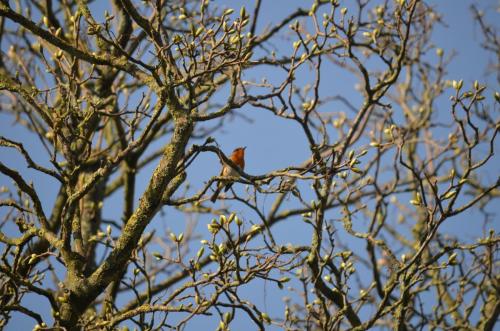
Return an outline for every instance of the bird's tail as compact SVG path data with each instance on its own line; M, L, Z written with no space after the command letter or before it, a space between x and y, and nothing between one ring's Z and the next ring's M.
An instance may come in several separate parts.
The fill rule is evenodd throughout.
M223 187L223 186L220 182L210 199L212 203L216 203L215 202L217 199Z

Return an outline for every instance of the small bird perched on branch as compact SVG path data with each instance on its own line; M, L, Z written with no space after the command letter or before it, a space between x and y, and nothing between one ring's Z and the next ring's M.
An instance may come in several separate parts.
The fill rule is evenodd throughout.
M228 158L242 170L244 169L245 163L244 159L245 151L246 147L237 147ZM216 189L210 200L213 202L217 201L218 196L223 188L225 193L230 189L234 182L234 180L221 180L218 184ZM221 171L220 176L229 177L239 177L238 172L233 168L227 164L223 164L222 170Z

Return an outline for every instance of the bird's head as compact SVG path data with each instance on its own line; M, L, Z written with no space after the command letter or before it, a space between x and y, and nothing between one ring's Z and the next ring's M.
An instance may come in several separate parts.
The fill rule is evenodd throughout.
M239 147L234 150L232 154L233 157L237 159L242 159L244 158L246 146L244 147Z

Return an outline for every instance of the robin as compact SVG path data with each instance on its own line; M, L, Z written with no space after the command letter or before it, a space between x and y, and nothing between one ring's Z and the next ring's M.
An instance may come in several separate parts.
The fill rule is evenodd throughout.
M246 147L237 147L232 153L229 158L232 162L238 166L242 171L245 165L244 156ZM217 199L223 187L225 193L230 189L234 182L233 180L220 180L215 191L210 200L214 203ZM233 168L227 164L223 164L223 167L219 176L230 177L239 177L238 172Z

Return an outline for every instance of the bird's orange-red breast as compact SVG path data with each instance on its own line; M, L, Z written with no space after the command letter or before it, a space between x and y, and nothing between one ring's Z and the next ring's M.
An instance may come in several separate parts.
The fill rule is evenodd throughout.
M243 171L245 164L244 156L245 158L245 151L246 147L237 147L232 153L229 158L235 164ZM211 202L215 202L217 199L223 187L225 192L227 192L233 184L233 180L225 180L219 182L217 187L214 193L211 198ZM223 164L223 167L221 171L220 176L229 177L238 177L239 175L237 171L227 164Z

